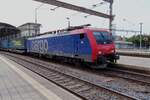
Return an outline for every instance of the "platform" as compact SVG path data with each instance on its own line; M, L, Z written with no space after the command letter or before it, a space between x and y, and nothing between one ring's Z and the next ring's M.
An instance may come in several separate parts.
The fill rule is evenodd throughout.
M120 53L135 53L146 54L150 54L150 49L145 50L133 49L118 49L117 52Z
M50 82L36 74L28 70L12 61L8 59L1 55L0 56L0 100L80 100L80 98L79 98L65 90Z
M130 67L133 66L131 67L135 66L135 69L146 70L146 71L150 71L150 58L137 57L125 56L120 56L120 59L118 60L118 64L130 65L132 65L128 67Z

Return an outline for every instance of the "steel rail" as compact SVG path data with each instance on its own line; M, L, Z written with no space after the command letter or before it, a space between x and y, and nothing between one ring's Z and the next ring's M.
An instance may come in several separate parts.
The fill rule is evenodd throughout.
M131 71L123 70L115 68L108 68L106 69L110 71L107 72L103 74L105 74L109 75L107 74L115 76L129 80L130 80L142 83L148 85L150 85L150 75L148 75L144 74Z

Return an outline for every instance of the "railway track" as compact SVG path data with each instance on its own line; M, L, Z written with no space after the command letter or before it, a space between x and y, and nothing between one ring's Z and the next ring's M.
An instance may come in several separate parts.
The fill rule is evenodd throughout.
M104 74L118 77L129 80L136 82L138 82L146 85L150 85L150 75L141 73L138 73L133 71L123 70L119 68L115 68L111 67L113 68L107 68L107 71L104 72Z
M15 54L10 54L6 53L5 56L7 55L8 58L16 62L32 71L38 74L52 82L63 88L80 97L81 99L86 100L138 100L138 98L128 95L124 93L119 92L115 90L111 89L99 84L100 85L97 85L85 79L80 78L75 76L71 76L67 74L62 71L55 70L50 68L48 65L46 67L45 65L41 63L37 63L34 59L27 59L26 57L14 55Z

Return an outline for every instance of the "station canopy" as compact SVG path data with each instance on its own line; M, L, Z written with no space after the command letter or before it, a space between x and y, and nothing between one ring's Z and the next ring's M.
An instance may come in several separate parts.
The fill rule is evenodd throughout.
M16 27L12 25L5 23L0 22L0 37L3 37L4 36L16 34L20 32L20 30Z

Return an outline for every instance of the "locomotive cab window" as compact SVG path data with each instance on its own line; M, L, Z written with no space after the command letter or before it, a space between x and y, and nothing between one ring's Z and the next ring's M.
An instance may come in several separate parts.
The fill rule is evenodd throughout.
M83 39L84 37L84 33L82 34L80 34L80 39Z
M93 34L95 38L97 43L100 44L110 44L114 41L113 40L111 33L107 32L103 32L99 31L101 32L93 32Z

